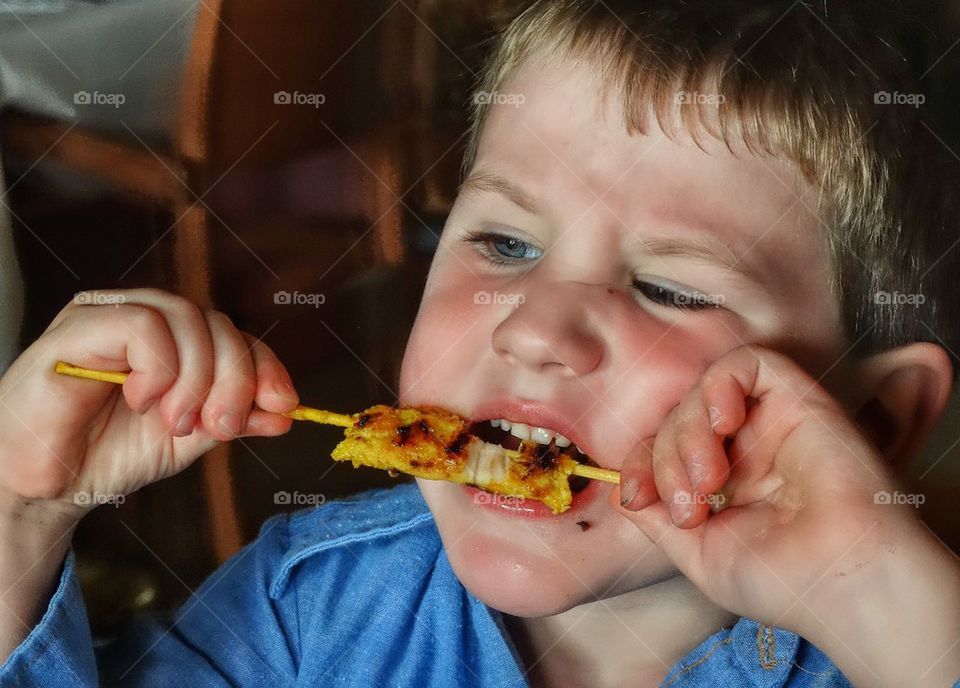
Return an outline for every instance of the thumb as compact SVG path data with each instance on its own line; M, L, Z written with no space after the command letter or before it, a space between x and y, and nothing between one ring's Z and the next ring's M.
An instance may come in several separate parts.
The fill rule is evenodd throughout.
M667 506L658 493L654 476L654 450L655 437L646 437L627 453L620 470L621 482L611 493L610 503L618 513L632 522L647 537L664 551L679 568L684 569L680 559L689 558L690 547L698 546L702 526L685 530L674 525Z
M704 525L689 529L684 529L675 525L670 516L667 506L658 498L654 503L637 511L622 507L617 501L613 506L617 512L636 526L640 531L666 554L679 570L689 577L697 570L701 548ZM612 492L618 493L619 489Z

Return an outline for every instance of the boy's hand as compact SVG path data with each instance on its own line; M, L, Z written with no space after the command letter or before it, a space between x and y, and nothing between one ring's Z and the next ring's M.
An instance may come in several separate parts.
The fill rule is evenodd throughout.
M284 367L266 345L237 330L225 314L202 311L184 299L156 290L97 292L98 296L117 305L81 305L83 298L76 298L59 313L43 335L17 359L0 381L0 491L7 497L37 500L76 519L96 504L75 504L76 493L122 495L181 471L218 442L244 435L277 435L288 431L292 421L278 414L294 409L299 401ZM132 371L123 386L71 378L53 372L57 360L95 369Z
M823 649L853 681L883 686L894 673L914 683L926 671L925 680L960 672L953 643L960 635L960 578L955 558L922 526L913 507L883 502L895 489L879 454L830 395L787 357L762 349L742 347L717 360L668 417L657 436L641 443L624 464L620 492L628 508L619 510L669 555L679 569L717 604L737 614L799 632ZM897 637L897 652L890 651L892 636ZM944 631L938 640L932 629Z

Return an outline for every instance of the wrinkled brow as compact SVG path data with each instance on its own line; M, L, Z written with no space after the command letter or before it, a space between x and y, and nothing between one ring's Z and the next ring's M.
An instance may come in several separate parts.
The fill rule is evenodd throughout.
M459 193L470 192L484 192L495 193L503 196L522 209L533 214L539 214L537 206L531 195L508 179L495 173L486 171L474 171L469 176L460 186Z

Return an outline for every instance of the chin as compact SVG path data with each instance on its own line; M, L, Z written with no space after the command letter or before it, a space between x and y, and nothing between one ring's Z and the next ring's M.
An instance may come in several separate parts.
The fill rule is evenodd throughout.
M504 613L520 617L543 617L561 613L595 598L573 574L554 559L532 555L518 547L501 542L487 536L468 533L447 548L447 556L456 575L467 590L485 604Z
M638 557L644 559L643 548L624 540L617 526L628 526L626 534L636 539L640 535L634 526L615 514L612 521L603 524L600 517L590 517L597 525L585 533L567 519L517 519L470 506L461 486L442 482L418 480L421 491L434 517L447 557L456 576L467 590L485 604L510 615L522 617L541 617L559 614L582 604L645 586L648 566L635 567ZM596 552L607 552L609 556L597 557ZM644 562L652 565L654 557Z

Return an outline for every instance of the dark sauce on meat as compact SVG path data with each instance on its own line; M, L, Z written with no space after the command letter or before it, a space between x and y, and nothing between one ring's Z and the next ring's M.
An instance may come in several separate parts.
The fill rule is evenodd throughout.
M434 441L431 429L422 419L414 423L397 427L396 432L397 437L393 441L393 445L402 447L410 443L415 444L419 442Z
M402 425L397 428L396 431L397 438L393 440L393 444L397 446L403 446L408 442L411 425Z
M446 450L448 454L460 454L470 439L470 434L463 432L461 432L447 445Z
M550 446L545 446L539 445L536 451L537 465L544 471L548 471L556 467L557 461L557 454L551 450Z

